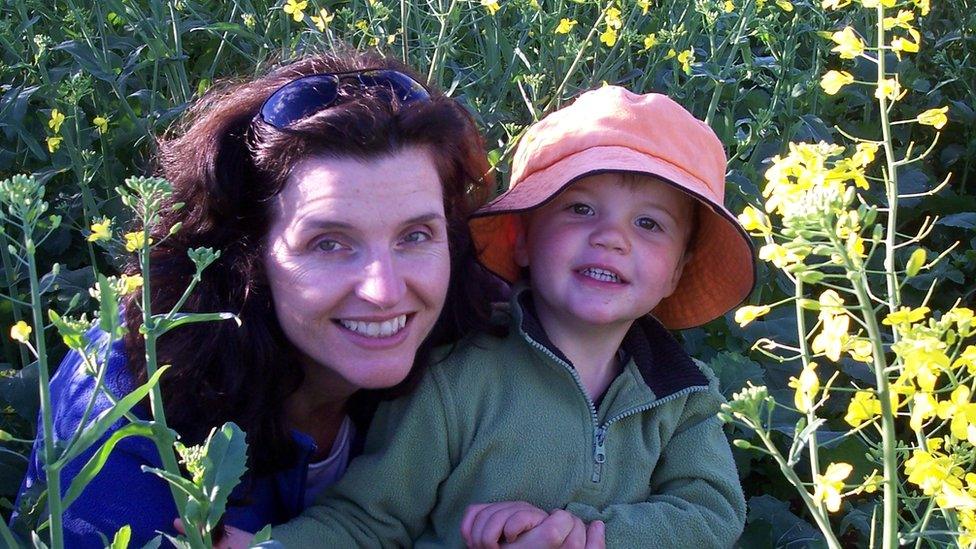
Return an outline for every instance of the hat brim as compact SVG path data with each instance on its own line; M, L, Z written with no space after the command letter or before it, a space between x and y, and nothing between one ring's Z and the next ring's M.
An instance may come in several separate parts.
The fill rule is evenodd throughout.
M511 282L518 280L519 270L514 258L514 248L518 227L515 216L542 206L580 178L604 172L628 172L652 176L693 196L700 202L699 223L691 256L673 293L661 301L651 313L668 329L682 329L697 326L715 319L743 302L752 290L756 277L753 247L749 237L704 181L666 161L625 147L603 146L580 151L526 177L511 189L477 211L469 222L479 261L489 270Z

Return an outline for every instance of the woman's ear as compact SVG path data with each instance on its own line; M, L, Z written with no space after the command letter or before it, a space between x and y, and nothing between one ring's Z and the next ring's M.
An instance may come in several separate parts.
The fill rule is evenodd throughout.
M528 221L526 215L514 214L511 216L512 220L513 231L515 234L515 240L513 254L513 258L518 266L524 268L529 266L529 256L527 246L527 231Z

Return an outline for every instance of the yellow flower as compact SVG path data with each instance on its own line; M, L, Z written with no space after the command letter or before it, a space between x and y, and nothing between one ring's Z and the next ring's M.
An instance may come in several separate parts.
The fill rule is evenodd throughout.
M766 314L771 310L769 306L744 306L740 308L735 312L734 319L742 328L757 318Z
M955 369L965 366L970 374L976 374L976 345L968 345L961 355L953 362L952 367Z
M52 153L56 152L60 146L63 140L63 136L54 136L46 138L46 141L49 152Z
M727 13L732 13L730 12L734 11L735 7L734 3L730 0L725 0L723 7L723 11Z
M246 28L253 30L256 25L256 19L254 14L250 13L243 13L241 17Z
M836 10L845 7L850 4L851 0L822 0L821 5L823 10Z
M890 47L896 54L899 59L902 52L911 53L918 53L920 46L920 35L918 31L914 29L909 29L908 32L911 37L914 41L901 37L897 37L892 40Z
M313 23L320 32L324 32L335 16L323 7L319 12L318 16L315 15L309 16Z
M913 456L903 464L908 481L922 488L924 494L930 496L937 494L942 488L945 481L952 476L953 463L950 457L937 451L933 448L931 452L918 449L914 451Z
M776 4L785 12L793 12L794 8L791 2L787 0L776 0Z
M937 129L944 127L948 120L946 114L948 111L948 107L941 107L927 110L919 114L916 119L920 124L933 126Z
M901 88L897 78L891 78L889 79L883 79L876 90L874 96L879 99L883 98L887 98L894 101L901 97Z
M938 403L930 392L918 392L913 397L913 404L909 424L912 429L916 431L921 431L923 421L936 416L938 408Z
M143 231L134 231L136 232L131 232L124 235L125 243L125 247L128 252L136 252L144 247L145 243L145 235Z
M844 86L854 82L854 77L850 72L831 70L823 75L820 85L828 95L834 95Z
M645 50L649 50L655 46L659 43L658 39L655 33L651 33L644 37L643 41Z
M897 0L861 0L861 3L864 8L876 8L880 5L886 8L890 8L894 6Z
M65 115L55 108L51 112L50 119L48 123L49 128L56 134L60 132L60 128L65 120Z
M952 436L959 440L967 441L971 444L976 445L976 403L970 402L971 392L967 385L959 385L952 393L948 401L942 401L938 403L937 416L943 419L951 419L950 430Z
M841 353L845 347L848 339L848 333L850 317L845 314L839 315L822 315L823 321L822 331L814 338L810 348L816 353L823 353L826 357L835 362L839 361Z
M105 241L110 240L112 236L111 227L112 220L108 218L103 218L99 221L93 222L90 228L91 233L87 238L88 242Z
M857 391L849 404L844 420L853 427L857 428L866 421L870 421L881 414L881 404L872 391Z
M872 472L869 476L865 478L861 485L861 490L866 493L873 493L877 491L878 487L882 484L884 479L879 475L878 475L876 471L872 471Z
M694 52L695 51L691 48L688 49L677 54L677 59L681 66L683 71L687 74L691 74L691 63L695 61Z
M613 27L607 26L604 32L600 36L600 41L609 47L612 47L616 43L617 39L617 32Z
M623 23L621 17L621 12L618 8L614 7L610 7L606 10L605 19L606 25L614 29L620 29Z
M848 341L847 350L852 359L860 362L869 363L873 362L873 345L870 339L860 338L854 338Z
M896 17L885 17L883 20L883 26L884 30L890 30L897 27L907 29L911 29L912 27L910 23L914 20L915 16L914 12L907 10L899 10L899 11Z
M354 24L354 27L359 30L364 32L368 30L369 26L367 21L364 19L359 19L361 20L357 20Z
M820 388L819 379L815 371L816 363L810 362L802 370L799 378L791 377L789 381L788 386L795 389L794 402L798 412L805 413L812 409Z
M541 6L538 1L539 0L530 0L530 6L534 9L538 11L542 10L541 9Z
M555 31L556 34L568 34L574 28L578 21L566 18L562 18L559 23Z
M762 260L771 262L777 267L781 269L798 262L802 261L802 258L793 251L773 242L772 244L767 244L760 248L758 257Z
M670 59L676 56L677 52L672 48L670 48L666 55L664 59Z
M122 275L119 281L120 292L123 296L134 292L138 290L142 287L144 281L142 275Z
M500 10L500 6L497 0L480 0L480 4L488 11L489 15L493 16Z
M303 10L308 6L308 0L287 0L283 7L283 11L287 14L291 15L295 22L299 22L303 21L305 15Z
M851 159L853 163L862 167L865 167L874 161L876 153L880 146L876 143L864 142L863 143L857 143L855 152Z
M841 491L844 487L844 480L851 474L853 467L847 463L842 462L838 463L830 463L823 475L815 475L814 483L815 489L813 499L818 503L825 503L827 508L831 512L836 512L840 509L841 497Z
M637 6L641 8L642 10L642 15L646 15L647 14L650 7L651 1L652 0L637 0Z
M102 135L107 134L108 128L109 118L102 116L98 116L93 119L93 123L95 126L99 134Z
M949 368L950 360L946 353L946 343L937 337L931 336L914 336L906 337L892 345L892 350L902 359L904 364L903 374L907 379L914 380L922 391L932 392L941 372ZM900 332L904 332L907 325L900 323L897 327Z
M838 45L831 50L838 53L842 59L853 59L864 53L864 44L861 40L855 33L853 28L849 26L840 31L835 32L831 35L831 39Z
M888 314L881 322L885 325L893 325L910 324L915 323L923 319L930 310L928 307L923 306L918 308L902 307L896 312Z
M741 214L738 216L738 220L745 230L760 235L767 235L771 234L772 228L766 215L757 209L751 206L746 206Z
M10 330L10 337L16 341L25 344L29 342L29 337L32 332L32 328L25 321L21 320L12 326Z
M921 16L925 16L929 13L930 7L930 0L911 0L916 7L920 8L920 12Z

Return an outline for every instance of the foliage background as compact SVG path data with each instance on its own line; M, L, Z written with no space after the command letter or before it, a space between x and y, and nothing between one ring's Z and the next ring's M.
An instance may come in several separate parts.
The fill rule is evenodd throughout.
M819 86L820 75L838 61L829 57L829 33L848 25L869 29L856 10L825 14L818 2L681 0L674 2L634 0L392 0L308 2L112 0L98 2L5 0L0 8L0 179L31 172L47 184L47 196L63 224L38 252L49 306L60 312L85 310L95 305L88 293L97 272L113 272L121 263L124 250L98 247L86 239L93 219L114 217L118 228L127 222L116 190L127 176L146 172L156 140L213 81L261 72L276 61L311 51L328 50L343 42L404 59L468 107L484 129L501 185L505 184L511 149L525 126L584 90L607 82L670 95L714 128L729 152L727 202L733 212L758 203L764 170L789 141L835 141L841 132L877 138L874 98L852 85L830 97ZM891 60L911 94L893 108L907 119L928 108L949 105L949 122L926 162L909 166L899 175L904 193L930 190L951 174L950 183L936 195L910 200L898 219L907 233L929 216L940 217L928 242L935 253L960 242L938 269L910 281L919 302L933 280L943 281L931 307L947 309L959 298L966 307L976 304L976 31L976 9L971 0L937 3L921 22L922 52ZM682 334L689 351L713 365L728 397L748 380L767 385L780 400L792 399L786 382L800 370L797 363L774 363L749 349L759 337L796 341L795 320L789 316L768 317L741 329L729 316ZM819 536L773 462L735 450L751 510L742 545L761 547L816 544ZM17 438L32 438L37 407L36 371L24 349L6 337L7 328L25 317L26 310L13 299L0 300L0 326L4 326L0 362L0 430ZM27 445L9 439L0 450L0 504L7 511L23 475ZM863 544L872 513L853 499L834 519L846 543ZM25 301L25 273L1 249L0 293ZM760 263L760 282L752 301L767 303L794 291L774 270ZM858 440L848 439L823 447L824 460L846 461L871 471ZM929 143L931 127L894 126L899 140ZM848 379L871 380L866 367L846 361L839 368ZM857 64L853 73L870 81L873 67ZM58 129L49 124L54 108L66 118ZM792 435L793 421L782 422L783 436ZM100 130L96 117L109 121Z

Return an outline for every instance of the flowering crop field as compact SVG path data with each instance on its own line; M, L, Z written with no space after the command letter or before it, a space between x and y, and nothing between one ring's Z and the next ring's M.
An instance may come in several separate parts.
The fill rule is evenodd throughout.
M0 4L0 236L0 323L3 327L0 385L0 506L9 517L35 434L51 428L46 384L66 349L85 349L84 333L93 322L118 337L118 296L149 290L140 276L118 276L122 264L146 261L153 242L145 237L169 188L167 181L146 176L157 141L213 82L258 73L278 61L347 44L404 60L469 108L487 137L490 161L503 187L514 146L527 126L589 88L608 83L668 94L713 127L728 151L727 203L755 239L760 281L748 303L716 322L680 334L688 350L713 368L729 401L723 412L750 508L741 546L751 547L976 547L976 88L976 7L971 0L932 3L928 0L390 0L66 1L8 0ZM164 458L165 470L190 535L178 543L205 547L224 504L211 488L244 471L243 434L231 424L218 429L202 446L183 447L161 421L134 424L132 435L152 437ZM44 543L61 547L60 515L84 486L85 474L78 483L20 501L21 519L13 530L0 526L4 546ZM110 421L95 421L64 447L44 447L48 472L56 471L139 401L159 402L158 380L167 370L149 360L150 378L137 392L118 400ZM146 342L185 322L227 319L233 315L152 315L146 306ZM219 256L219 250L195 250L196 281ZM234 474L207 473L218 460ZM99 357L92 356L91 373L99 375Z

